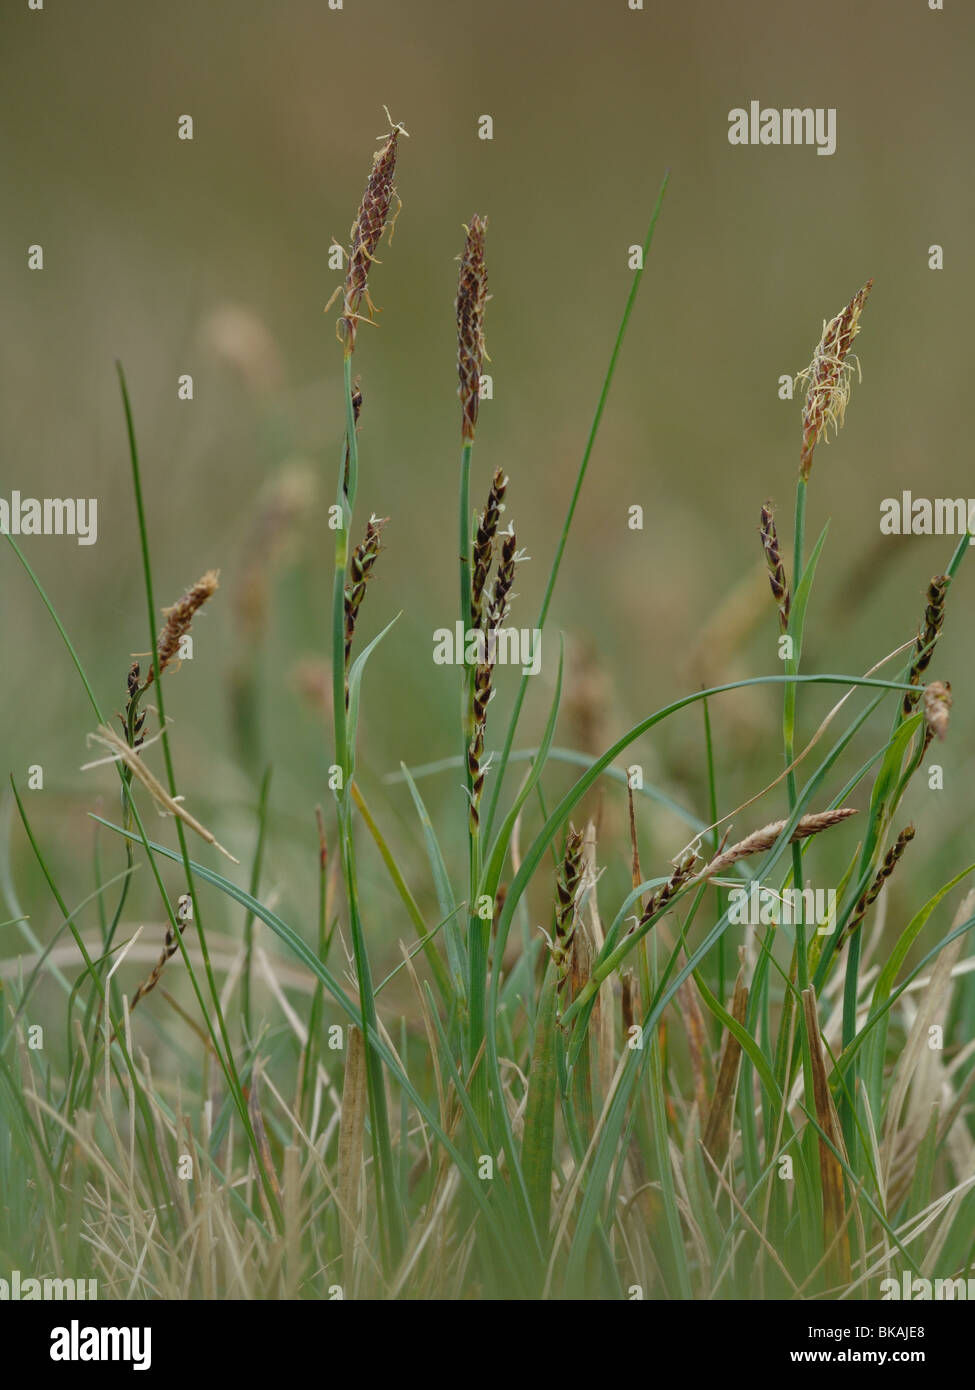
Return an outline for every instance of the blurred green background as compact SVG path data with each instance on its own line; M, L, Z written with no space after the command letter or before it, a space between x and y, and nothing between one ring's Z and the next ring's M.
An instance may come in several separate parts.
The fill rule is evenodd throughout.
M805 670L861 671L915 632L928 579L948 564L951 538L882 539L878 504L906 487L923 496L975 495L969 440L973 118L970 95L975 11L953 2L934 14L923 0L709 3L553 3L348 0L340 13L318 0L46 3L41 13L9 0L0 19L3 216L0 220L0 493L99 497L99 543L28 538L24 549L64 620L106 710L122 709L129 655L148 648L135 517L114 359L127 370L141 449L158 604L171 603L209 566L221 569L221 590L195 624L195 657L167 682L179 784L189 804L245 862L253 844L254 771L273 763L272 826L264 889L309 936L314 928L315 802L328 803L329 728L313 697L328 642L332 533L326 528L344 426L335 311L321 312L340 277L326 265L330 238L345 242L388 109L406 128L397 181L404 208L371 282L382 326L361 329L355 363L365 388L357 533L372 511L392 519L359 624L362 642L403 609L368 669L360 738L362 780L426 908L434 900L407 794L382 775L456 753L457 673L432 665L432 630L454 620L459 433L453 307L464 222L476 211L489 216L487 341L496 395L481 408L471 494L480 504L496 466L509 472L508 512L532 561L519 569L513 622L532 626L631 276L626 249L642 240L664 169L671 183L553 606L544 672L533 685L518 746L530 746L550 702L559 628L571 643L573 683L557 742L604 745L649 712L701 683L780 670L757 530L760 503L773 497L788 556L801 405L778 400L778 377L807 365L823 325L870 275L876 279L857 346L864 370L839 441L818 449L809 492L809 539L831 518L804 654ZM56 633L7 544L0 548L2 767L25 788L28 764L43 764L46 788L26 802L73 904L92 888L90 808L115 815L118 783L109 769L81 773L93 720ZM972 857L971 561L960 571L932 675L952 680L956 699L941 792L913 791L915 877L895 884L911 906ZM779 692L754 689L713 703L720 812L726 813L780 770ZM727 113L755 98L765 106L837 107L837 151L730 146ZM649 776L707 820L700 710L690 711L634 751ZM8 881L42 939L58 920L15 821ZM373 854L363 857L378 946L410 932ZM464 820L459 772L423 783L447 846L461 848ZM244 765L235 738L232 693L244 672L258 688L261 746ZM690 832L657 814L645 821L644 871L660 872ZM263 640L240 617L271 536L275 553ZM621 794L606 790L604 860L626 882ZM802 694L802 733L807 738L839 693L832 687ZM742 833L782 812L782 789L734 821ZM285 476L294 515L276 532L266 518ZM499 731L516 679L503 671L489 729ZM160 920L146 873L131 906ZM44 272L27 271L27 246L44 245ZM627 529L628 506L644 506L645 530ZM176 398L181 373L194 376L193 402ZM494 141L476 138L480 114L493 115ZM193 142L176 139L181 114L194 117ZM944 245L944 270L928 269L930 244ZM210 909L222 927L239 929L221 902ZM8 927L1 954L19 948Z

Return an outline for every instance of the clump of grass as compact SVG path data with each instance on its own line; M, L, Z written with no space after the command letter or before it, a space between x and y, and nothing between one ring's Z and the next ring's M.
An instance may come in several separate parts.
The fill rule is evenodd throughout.
M154 659L147 682L131 667L122 736L112 730L55 609L12 537L8 539L64 639L121 783L121 824L100 816L96 895L72 909L14 784L24 839L57 908L57 931L0 1000L0 1172L29 1201L0 1207L0 1241L32 1268L91 1260L113 1296L333 1296L384 1298L628 1298L670 1299L871 1297L892 1263L960 1270L971 1264L968 999L958 961L975 921L975 895L942 922L940 906L972 866L919 902L918 881L894 872L914 831L900 810L931 738L944 732L952 692L945 682L923 682L968 537L930 587L924 621L901 672L876 674L907 649L876 658L867 676L798 669L824 533L808 558L803 551L807 483L816 441L843 420L865 287L825 329L807 378L790 586L771 506L763 508L761 534L781 631L793 640L785 670L721 681L656 708L643 690L641 718L602 747L565 748L562 661L544 689L536 745L516 742L527 682L522 678L485 797L487 715L500 676L490 639L508 616L519 553L513 527L500 529L509 479L498 467L472 532L470 477L484 349L484 217L468 225L456 307L461 410L459 617L484 639L483 657L465 671L454 752L424 772L466 777L466 834L442 830L420 791L420 769L404 767L386 815L358 771L371 755L358 721L370 655L392 624L352 656L384 523L373 517L353 547L362 391L350 368L377 248L390 219L400 128L390 123L353 226L342 313L343 392L336 430L337 500L330 659L332 710L327 809L303 819L318 894L262 892L262 855L296 835L260 781L248 888L189 855L171 744L160 675L217 583L211 572L169 610L158 642L148 537L130 404L122 381ZM780 772L737 806L725 787L741 756L711 712L764 686L784 687ZM802 889L811 876L837 893L830 935L772 924L735 936L727 885ZM668 741L683 712L706 714L699 764L670 790L631 778L636 744ZM23 1025L35 985L50 964L66 965L63 1067L30 1054ZM636 273L555 549L536 628L543 629L642 270ZM644 880L636 844L650 801L694 838L662 875ZM138 864L168 924L162 955L140 955L126 920L127 885ZM797 693L806 685L843 686L844 695L797 757ZM153 1006L123 1013L118 975L140 960L132 1008L154 990L176 951L185 961L186 1000L160 989ZM717 831L785 781L789 809L729 846ZM623 808L626 788L630 836L596 835L580 810L596 790ZM156 680L165 782L148 771L142 693ZM139 806L145 795L171 816L151 839ZM933 1018L945 1021L946 1057L930 1056L925 1031ZM152 1025L163 1037L154 1075L140 1046ZM119 875L102 876L105 841L125 850ZM233 926L222 935L200 918L221 903ZM407 929L417 940L390 958L388 936ZM103 1003L117 1045L98 1049ZM416 811L416 829L402 825L400 791ZM331 961L340 940L350 942L341 977ZM185 1154L195 1163L191 1183L175 1175ZM174 900L194 903L192 931ZM532 923L549 923L547 952ZM360 862L366 832L377 855ZM874 908L872 941L859 929ZM229 811L213 796L217 828ZM587 709L585 743L599 723Z

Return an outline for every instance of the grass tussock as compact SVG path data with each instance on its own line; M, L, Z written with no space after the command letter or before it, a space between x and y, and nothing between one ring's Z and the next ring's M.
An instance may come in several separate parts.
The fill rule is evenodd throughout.
M314 491L270 489L233 588L240 644L230 682L233 736L251 817L211 796L206 814L238 856L186 808L175 768L188 777L184 727L168 724L164 703L192 623L218 587L210 570L168 610L157 637L152 553L131 407L121 372L152 660L146 680L130 665L120 734L111 723L47 592L13 537L6 538L60 635L105 756L90 767L119 797L100 804L91 877L66 885L15 781L3 887L25 949L4 959L0 1011L0 1254L13 1268L98 1278L101 1298L870 1298L890 1273L966 1275L975 1209L970 964L975 897L959 887L975 865L955 865L935 893L923 892L924 782L931 739L948 739L949 682L932 678L968 537L930 584L920 629L906 613L901 647L872 652L867 675L830 670L813 598L825 532L807 549L805 529L813 449L844 418L867 284L825 328L805 380L791 558L769 503L761 509L761 542L773 594L734 589L734 634L762 633L754 675L713 677L664 707L639 690L640 720L621 730L608 707L627 680L587 648L567 682L548 612L643 269L636 271L578 470L566 483L562 529L531 544L554 554L532 629L544 632L544 681L500 663L493 635L511 622L521 550L504 516L510 482L491 431L480 425L490 471L474 474L488 279L485 217L468 223L455 305L461 418L457 608L475 652L458 671L455 728L431 724L431 748L403 747L400 772L371 785L362 704L396 731L399 690L370 684L370 656L398 638L377 568L388 518L355 522L360 462L361 382L351 376L360 323L376 320L368 288L394 203L403 127L389 123L352 226L339 325L343 387L332 414L336 456L331 646L299 667L329 744L321 805L281 807L263 757L255 661L275 620L274 558ZM731 691L739 702L773 694L777 712L761 733L778 771L769 781L755 762L752 792L740 806L723 799L724 770L740 756L720 713ZM793 920L778 910L745 926L731 916L732 890L766 889L778 904L810 887L833 894L826 921ZM699 721L698 775L674 793L645 775L651 751ZM305 825L312 895L268 882L265 858ZM41 898L22 913L15 886L32 859ZM431 813L438 778L453 779L446 818ZM809 735L817 696L841 695ZM31 1024L44 1004L48 1043L36 1049ZM803 664L803 638L816 630L816 666ZM647 261L666 179L644 244ZM208 749L195 783L214 775Z

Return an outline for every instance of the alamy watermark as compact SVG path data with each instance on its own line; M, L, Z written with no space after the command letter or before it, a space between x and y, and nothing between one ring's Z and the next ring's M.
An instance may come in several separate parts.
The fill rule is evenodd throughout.
M55 1327L51 1333L50 1359L54 1361L91 1362L130 1361L134 1371L148 1370L151 1366L151 1326L131 1327L81 1326L75 1318L68 1326Z
M753 881L748 887L734 886L729 891L728 918L730 924L756 926L781 925L816 925L819 934L828 935L835 929L837 898L836 889L787 889L780 893Z
M904 490L899 498L884 498L880 504L880 531L886 535L962 535L975 532L975 499L914 497L910 491ZM975 544L975 534L969 534L969 544Z
M459 619L453 629L443 628L435 630L433 637L433 661L439 665L520 665L524 675L537 675L541 668L541 629L495 627L484 631L480 629L466 629Z
M898 1300L915 1301L962 1301L975 1300L975 1278L938 1278L932 1279L912 1276L908 1271L904 1271L900 1280L892 1277L881 1280L879 1286L882 1301Z
M728 114L729 126L728 143L740 145L804 145L817 147L817 155L832 155L836 148L836 108L762 108L759 101L752 100L748 108L734 108Z
M97 540L97 514L98 506L96 498L43 498L24 497L16 490L11 493L10 498L0 497L0 534L21 535L74 535L79 545L94 545Z
M8 1279L0 1278L0 1301L59 1301L64 1300L73 1301L78 1300L97 1301L97 1279L50 1278L24 1277L20 1270L14 1269Z

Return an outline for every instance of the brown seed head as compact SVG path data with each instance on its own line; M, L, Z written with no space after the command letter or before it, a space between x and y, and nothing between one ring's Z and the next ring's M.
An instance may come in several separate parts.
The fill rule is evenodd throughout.
M722 851L706 865L698 877L705 878L715 875L741 858L765 851L773 846L788 822L781 820L769 824L754 832L743 840ZM799 821L789 841L797 841L818 833L858 813L855 808L839 808L803 816Z
M373 164L359 210L351 230L347 272L344 290L343 314L339 321L338 336L344 344L346 357L354 351L359 311L363 297L372 311L368 293L368 275L387 221L392 200L395 194L394 179L399 135L408 133L401 126L391 122L391 129L382 146L374 156Z
M946 594L951 580L947 575L937 575L932 578L927 591L924 618L915 641L915 658L908 678L911 685L918 685L931 660L934 648L944 623ZM920 698L920 693L905 693L902 709L905 715L910 714Z
M195 614L217 589L219 571L209 570L190 588L176 604L162 610L166 623L158 639L157 661L150 670L146 683L146 688L177 654L181 640L188 632Z
M480 626L482 614L482 597L493 559L494 542L503 508L503 500L509 480L500 467L496 472L490 488L486 506L478 524L474 542L471 605L471 623L474 628Z
M562 989L568 976L576 925L575 920L576 899L582 878L584 835L570 826L566 841L565 851L556 876L555 935L552 952L558 974L558 988Z
M778 607L780 623L783 632L787 631L791 604L791 599L785 569L780 555L779 546L771 503L766 501L761 510L761 535L767 563L773 596Z
M949 714L952 704L951 685L947 682L935 681L926 686L924 692L924 712L929 742L932 735L943 740L947 732L949 721Z
M372 516L369 521L364 538L353 552L349 562L349 578L345 591L345 660L348 665L358 613L372 569L382 548L381 532L389 518L379 518Z
M860 897L848 922L843 938L844 943L858 929L869 907L875 902L887 880L891 875L916 832L912 823L900 831L893 846L889 849L880 868L871 884Z
M872 278L853 298L843 311L824 326L822 337L809 367L799 374L796 380L804 380L806 384L800 464L800 476L808 480L816 444L832 424L835 433L841 427L850 395L852 364L847 360L852 343L858 332L860 315L873 283Z
M473 444L478 411L481 373L485 352L483 323L488 287L484 256L484 243L487 220L475 214L468 228L464 251L462 256L457 301L459 395L462 403L462 440L465 445Z
M691 852L683 856L676 864L669 880L664 884L648 899L637 925L631 931L643 926L653 917L664 909L675 895L690 879L698 862L697 853Z
M509 597L514 579L515 567L518 561L516 537L512 526L504 535L500 559L483 631L485 660L475 667L472 696L472 716L473 734L467 750L467 764L470 782L470 829L475 833L479 825L479 805L483 789L486 767L483 761L487 708L493 693L493 668L495 663L496 631L502 624L509 610Z

